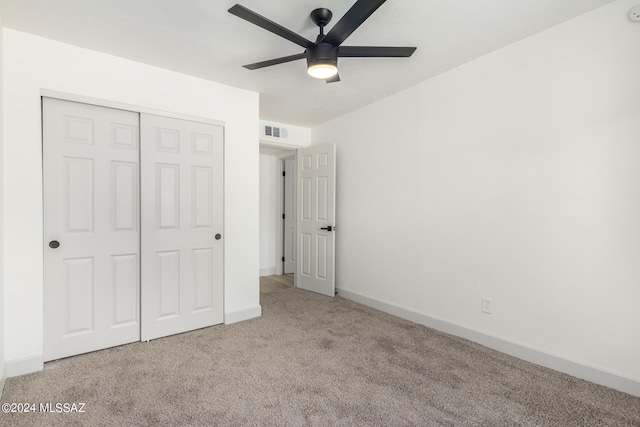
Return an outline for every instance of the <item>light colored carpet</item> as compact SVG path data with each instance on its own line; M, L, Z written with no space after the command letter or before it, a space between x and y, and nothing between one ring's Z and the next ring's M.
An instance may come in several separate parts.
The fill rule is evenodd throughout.
M543 368L466 341L387 315L338 297L329 298L293 288L261 295L263 317L227 326L218 326L144 343L136 343L46 364L45 371L7 380L2 402L86 402L85 414L0 414L1 425L205 425L290 426L299 425L433 426L470 425L499 426L640 426L640 398L619 392Z

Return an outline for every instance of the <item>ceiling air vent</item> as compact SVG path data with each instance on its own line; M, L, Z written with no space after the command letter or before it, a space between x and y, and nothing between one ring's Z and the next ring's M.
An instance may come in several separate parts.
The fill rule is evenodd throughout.
M265 136L266 136L283 139L288 137L288 132L286 128L265 125L264 130Z

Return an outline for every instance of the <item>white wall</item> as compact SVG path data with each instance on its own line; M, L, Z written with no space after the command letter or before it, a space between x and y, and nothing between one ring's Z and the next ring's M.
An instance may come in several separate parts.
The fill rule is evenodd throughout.
M276 274L277 270L278 257L276 239L278 238L276 225L282 212L282 208L278 204L278 195L277 186L282 183L278 178L278 173L282 170L279 158L274 155L259 154L260 171L259 175L260 183L259 187L260 199L260 224L259 228L260 232L260 276L266 276Z
M259 120L259 127L260 143L264 145L296 149L302 147L308 147L311 143L311 129L309 128L271 121ZM265 126L274 126L286 129L288 134L287 138L278 138L271 136L267 136L265 133Z
M42 367L43 317L43 272L42 257L43 237L40 90L46 89L199 117L225 121L225 321L230 322L260 315L259 297L258 206L258 94L76 47L11 30L5 28L5 84L4 88L5 124L5 180L4 192L5 246L10 249L5 252L5 298L4 305L7 328L5 337L8 375L16 375Z
M2 271L4 271L4 211L3 207L4 195L3 191L4 183L4 164L3 159L4 147L3 140L4 142L3 105L3 70L4 46L3 23L1 15L0 17L0 310L0 397L2 393L6 374L5 359L5 323L4 319L5 315L4 306L4 281Z
M342 294L435 324L452 325L485 343L505 342L555 358L557 369L566 361L591 373L589 378L640 395L640 148L640 24L629 22L627 12L638 0L620 0L450 71L382 101L312 129L312 143L337 142L338 188L337 221L337 284ZM494 298L494 315L481 314L480 303L482 296Z

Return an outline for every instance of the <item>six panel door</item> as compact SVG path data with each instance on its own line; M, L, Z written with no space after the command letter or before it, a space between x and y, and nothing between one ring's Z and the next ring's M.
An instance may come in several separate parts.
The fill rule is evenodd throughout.
M335 144L323 144L304 148L298 150L298 174L297 178L298 208L297 236L298 234L297 287L333 297L335 293L335 165Z
M139 285L140 270L139 243L139 118L137 113L47 98L43 98L44 261L44 361L51 360L140 340Z
M223 315L223 128L219 126L151 115L141 114L142 148L141 174L142 188L142 268L143 272L142 291L142 339L146 340L222 323Z

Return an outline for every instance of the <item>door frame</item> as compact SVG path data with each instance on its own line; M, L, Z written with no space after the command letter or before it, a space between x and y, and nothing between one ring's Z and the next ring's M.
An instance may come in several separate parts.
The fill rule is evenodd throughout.
M225 127L225 122L204 117L193 116L145 107L136 105L106 100L105 99L95 98L63 92L46 89L40 89L40 98L45 97L74 102L134 112L135 113L142 113L167 117L221 126Z
M282 174L285 169L284 159L292 159L297 162L297 149L291 149L291 151L277 155L278 166L276 169L277 177L276 177L278 185L276 187L276 200L277 206L281 209L276 219L275 230L276 228L276 275L284 275L284 263L280 260L284 255L284 221L281 216L284 212L284 205L285 201L284 192L284 178ZM294 272L294 287L296 275Z
M285 200L286 192L286 179L283 174L286 170L286 160L293 160L295 165L294 167L297 169L297 151L290 154L279 158L279 164L281 171L279 179L281 180L281 184L278 188L281 195L278 200L280 206L281 206L283 215L285 213L286 199ZM280 229L276 228L276 236L278 236L279 247L277 253L282 254L281 257L285 256L285 242L287 237L285 233L285 219L279 219L278 224ZM280 274L284 274L284 261L280 261L281 258L277 260L278 262L278 268L276 269ZM292 204L293 211L297 213L297 204ZM294 270L294 283L295 280L297 269L297 261Z
M275 193L276 203L280 211L271 226L275 228L275 234L276 238L275 245L275 275L284 275L284 263L280 260L284 254L284 222L280 216L284 211L284 181L282 173L285 169L284 162L285 159L294 159L297 163L297 150L304 147L301 145L296 145L288 143L281 143L273 141L267 142L261 139L260 147L272 148L283 150L280 153L272 154L277 160L276 174L275 178L277 183ZM297 274L294 273L294 286L296 286L296 280Z

